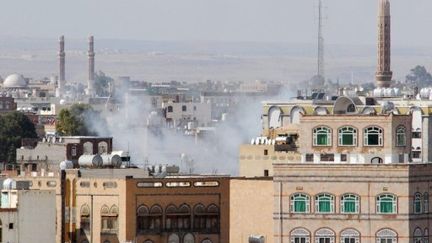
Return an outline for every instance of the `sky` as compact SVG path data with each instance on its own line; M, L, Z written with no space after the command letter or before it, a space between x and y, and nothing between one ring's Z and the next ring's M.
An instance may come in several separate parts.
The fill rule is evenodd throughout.
M83 38L91 34L100 39L125 39L159 41L233 41L311 43L315 42L317 17L317 0L72 0L41 0L35 1L21 0L0 1L0 38L15 37L53 38L63 34L69 38ZM376 24L377 0L324 0L325 23L324 34L326 43L335 44L376 44ZM392 24L393 30L392 41L394 46L428 46L432 41L432 34L427 23L432 23L432 0L392 0Z

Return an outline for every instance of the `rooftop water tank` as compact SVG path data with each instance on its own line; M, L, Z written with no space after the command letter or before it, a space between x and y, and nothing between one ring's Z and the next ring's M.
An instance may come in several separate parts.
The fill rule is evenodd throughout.
M79 166L82 167L100 167L103 165L103 161L101 156L97 154L95 155L83 155L79 157L78 162Z

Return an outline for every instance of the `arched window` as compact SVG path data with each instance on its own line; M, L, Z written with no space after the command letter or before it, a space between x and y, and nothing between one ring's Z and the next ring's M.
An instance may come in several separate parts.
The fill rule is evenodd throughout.
M142 205L138 207L137 212L137 232L141 232L146 231L150 229L150 212L147 206L143 205Z
M376 235L377 243L397 243L397 233L390 229L383 229L379 231L378 231Z
M197 204L194 208L194 228L195 230L200 232L204 230L205 230L206 224L206 210L203 204Z
M382 164L383 163L383 159L379 157L375 157L371 159L371 164Z
M326 127L318 127L314 129L313 130L313 145L316 146L331 146L331 132L330 128Z
M343 195L342 195L340 204L341 212L341 213L348 214L355 214L359 213L359 196L358 196L354 194L345 194Z
M83 234L84 235L89 233L90 231L90 209L88 205L86 204L85 204L81 206L80 215L80 224L81 234Z
M357 144L357 129L347 126L345 127L339 128L339 132L338 130L339 136L339 146L356 146Z
M391 194L383 194L378 196L377 195L376 202L377 213L382 214L393 214L397 213L397 197Z
M83 145L83 154L88 155L93 155L93 143L89 142L85 142Z
M356 108L354 104L349 104L347 107L347 113L355 113L356 112Z
M144 243L155 243L151 240L145 240Z
M396 146L406 146L406 128L403 126L398 126L396 130Z
M108 143L103 141L101 142L99 142L98 147L98 154L103 154L108 153Z
M427 192L425 192L423 196L423 211L424 213L428 213L429 211L429 196Z
M282 126L282 115L281 117L282 112L280 108L275 106L271 107L268 113L269 123L269 128L277 128Z
M425 228L424 231L424 243L429 243L429 233L428 228Z
M191 211L189 206L185 204L184 204L180 206L178 212L178 222L177 224L179 229L190 229L191 227Z
M291 210L289 210L293 213L309 213L310 211L310 198L308 195L300 193L297 193L291 196L290 205Z
M101 210L101 224L102 226L101 233L113 234L117 234L118 228L118 207L114 205L109 210L108 206L104 205Z
M167 230L175 230L178 228L178 224L177 217L178 211L175 205L168 205L165 211L165 225Z
M183 243L195 243L195 239L193 235L194 234L188 233L183 237Z
M369 127L364 129L364 145L367 146L382 146L383 144L383 129L382 129L378 127Z
M413 203L413 211L415 214L419 214L422 213L422 195L419 193L415 193Z
M176 234L172 234L170 235L169 235L168 239L168 243L180 243L180 237Z
M212 204L208 206L206 212L207 216L206 217L206 226L207 232L214 233L219 233L219 207L213 204Z
M341 243L359 243L360 241L360 234L357 230L353 229L346 229L341 232Z
M423 243L423 233L421 229L417 227L414 231L413 235L414 241L414 243Z
M323 229L319 229L315 234L315 243L334 243L335 241L335 233L331 230L327 228L321 228Z
M333 213L334 211L334 196L329 194L325 194L324 192L324 194L320 194L315 197L315 212L320 213Z
M213 242L209 239L206 239L201 242L202 243L211 243Z
M153 205L150 209L150 221L149 230L154 231L152 232L157 232L161 231L162 227L162 221L163 211L161 207L157 205Z
M292 230L290 234L291 243L310 243L310 235L309 231L303 228L297 228L293 230Z
M291 124L299 124L300 122L300 118L305 112L303 108L299 107L293 107L290 113L290 120Z

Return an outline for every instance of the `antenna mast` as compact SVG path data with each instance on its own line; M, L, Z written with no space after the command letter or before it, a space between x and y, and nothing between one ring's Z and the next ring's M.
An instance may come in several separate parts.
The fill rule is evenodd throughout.
M319 7L318 14L318 46L317 65L317 75L318 77L322 77L324 80L325 75L324 68L324 40L322 31L323 25L322 6L322 0L317 0L319 1L318 6Z

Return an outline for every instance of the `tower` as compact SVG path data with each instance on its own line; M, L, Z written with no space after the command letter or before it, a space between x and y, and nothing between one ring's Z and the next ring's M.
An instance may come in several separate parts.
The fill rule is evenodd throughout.
M92 96L94 95L94 83L95 71L94 73L95 65L95 59L94 44L94 40L93 36L90 36L88 42L89 40L88 59L89 63L88 70L88 80L87 95Z
M391 23L390 8L390 4L389 0L379 0L378 26L378 48L377 55L378 59L376 75L376 83L378 87L390 87L392 78L391 63Z
M59 39L59 50L58 54L59 62L59 71L58 90L58 95L56 95L60 97L63 96L64 89L65 83L65 49L64 36L60 36Z
M323 25L322 18L322 0L319 0L318 24L318 44L317 63L317 76L323 79L323 81L325 76L324 69L324 40L322 30Z

